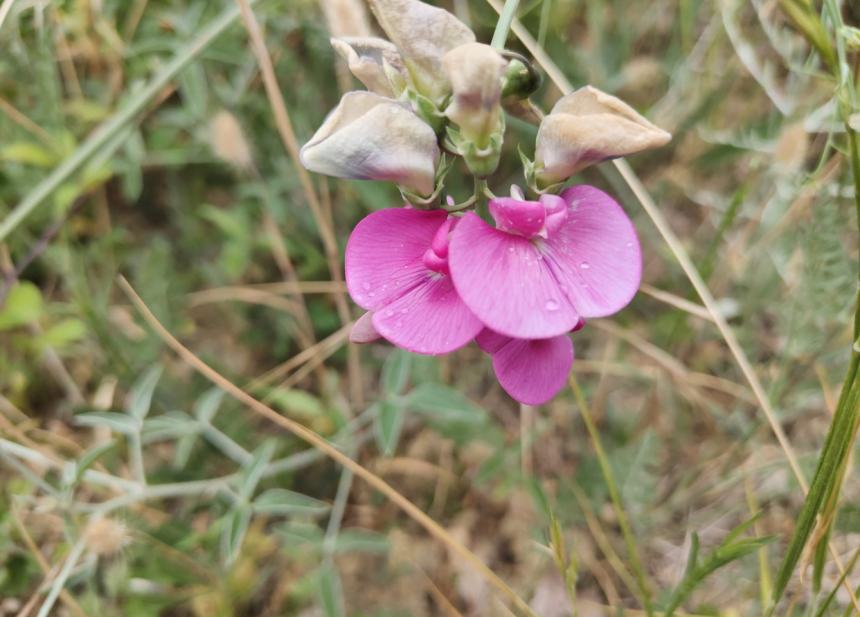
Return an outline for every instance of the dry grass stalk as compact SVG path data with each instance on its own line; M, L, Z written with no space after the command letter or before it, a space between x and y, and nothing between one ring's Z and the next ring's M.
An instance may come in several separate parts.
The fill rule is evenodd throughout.
M472 567L509 602L525 615L536 617L525 601L481 560L440 525L389 484L342 452L318 434L303 425L280 414L231 382L203 361L174 337L159 321L127 281L121 276L118 283L147 323L153 329L160 339L196 371L237 401L245 405L256 414L298 437L362 479L396 505L430 534Z
M286 105L277 83L273 63L266 47L262 31L247 0L235 0L240 8L243 21L250 38L252 49L260 68L266 93L272 110L279 133L297 172L299 180L321 237L328 265L332 278L336 282L343 282L338 246L333 226L329 224L312 183L309 172L302 165L299 156L299 148ZM349 355L349 379L353 404L360 407L363 403L360 368L356 355ZM350 310L344 293L335 297L337 311L342 324L351 322Z
M778 419L765 390L733 330L719 310L716 300L680 241L642 183L625 160L619 159L612 162L662 236L687 277L695 289L712 318L736 362L749 383L766 418L804 495L808 493L809 485L800 467L795 453ZM517 19L513 21L512 30L546 72L563 94L573 92L573 86L552 60ZM843 583L856 610L860 613L860 602L847 579ZM841 574L845 572L843 562L831 543L829 551ZM501 6L498 0L486 0L497 12L501 12Z

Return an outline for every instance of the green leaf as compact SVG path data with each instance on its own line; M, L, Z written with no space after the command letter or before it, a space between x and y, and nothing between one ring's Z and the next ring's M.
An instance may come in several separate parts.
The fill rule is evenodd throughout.
M44 147L32 142L14 142L3 146L0 150L0 160L8 162L47 168L55 166L58 160L56 153Z
M405 396L404 403L409 410L445 422L452 422L478 424L486 422L486 412L455 389L436 383L425 383L417 387Z
M398 395L402 393L406 386L411 372L412 358L412 354L403 350L395 348L389 355L384 364L382 369L381 386L384 393L391 395Z
M858 28L846 25L842 25L838 31L839 36L843 38L848 48L854 50L860 50L860 28Z
M176 442L173 461L173 467L176 469L183 469L187 464L194 446L197 440L198 434L196 433L183 436Z
M86 325L80 319L70 318L61 321L48 328L39 337L39 343L45 346L61 350L70 344L83 338L86 333Z
M795 530L777 574L774 585L772 602L767 614L771 615L786 588L809 537L815 526L817 517L832 490L838 490L838 483L841 482L840 467L849 456L854 433L853 429L860 409L860 388L855 377L851 382L851 386L843 390L819 459L815 474L795 526ZM858 360L856 355L852 361L851 370L856 373L858 369Z
M386 456L390 456L395 451L405 417L405 408L400 404L386 400L382 400L374 405L376 412L374 417L377 441L380 448Z
M322 530L315 524L303 521L290 521L275 528L276 532L289 544L311 544L316 548L320 548L324 540L324 535Z
M386 554L390 549L390 544L387 537L379 533L362 529L347 529L341 531L337 536L335 540L335 551L339 553L344 553L353 552Z
M37 321L42 311L43 302L40 290L34 284L24 281L20 281L11 288L4 304L0 309L0 330L9 329Z
M700 562L698 558L700 547L698 534L693 533L686 569L681 581L671 594L665 609L665 617L671 617L675 611L706 578L722 567L755 551L773 540L773 537L740 537L740 535L749 529L758 518L760 514L756 514L730 531L719 545Z
M280 488L265 490L254 500L252 506L255 513L262 514L272 514L279 515L300 514L317 515L325 513L330 507L327 503L300 493Z
M186 413L179 411L172 411L144 421L142 432L147 441L155 441L169 439L178 439L190 435L195 435L199 433L201 428L198 422Z
M111 440L103 444L97 446L88 450L76 461L76 465L74 483L78 483L86 470L102 456L117 445L115 440Z
M326 617L344 617L345 614L341 580L339 574L334 566L330 561L326 561L321 567L319 573L319 587L320 603Z
M127 435L132 435L138 433L141 428L141 424L139 420L124 414L113 412L93 412L76 415L74 420L79 426L100 427L98 426L106 427L115 432Z
M132 388L129 394L129 400L127 411L131 416L139 420L143 420L149 412L154 392L161 375L162 369L160 366L154 366L147 370L138 380Z
M265 442L253 452L253 458L244 471L242 481L239 492L241 499L248 501L253 493L274 453L276 443L271 440Z
M273 407L286 413L290 416L309 419L318 418L325 415L325 409L321 401L310 393L296 389L275 388L267 391L266 397Z
M246 506L240 506L229 512L223 520L223 526L221 530L220 545L222 558L227 565L231 564L235 559L238 554L250 524L252 513L250 508Z
M224 396L224 392L218 388L212 388L199 397L195 402L193 409L194 416L201 422L205 424L210 424L217 411Z

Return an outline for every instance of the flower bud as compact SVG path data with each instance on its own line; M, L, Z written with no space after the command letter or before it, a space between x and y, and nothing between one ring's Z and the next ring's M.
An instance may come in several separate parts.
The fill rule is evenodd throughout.
M535 167L536 177L539 185L545 186L566 180L570 176L593 164L609 159L625 156L666 144L671 139L671 135L650 122L621 100L590 86L585 86L559 100L550 113L541 122L537 138Z
M390 42L380 38L370 37L364 37L358 38L349 37L331 39L331 43L336 52L347 62L350 72L366 86L369 91L387 97L396 98L406 86L407 75L404 64L396 47Z
M352 343L363 344L370 343L379 340L381 336L372 323L373 313L369 311L361 315L355 322L350 330L349 339Z
M445 72L451 84L453 93L452 101L445 111L446 116L459 127L461 136L466 140L473 142L479 147L485 147L491 135L498 130L501 113L502 80L507 63L498 52L490 46L479 43L469 43L457 47L446 54L442 61Z
M369 0L369 4L381 27L400 52L413 83L419 93L440 104L450 91L450 85L442 66L442 58L449 51L461 45L475 41L474 33L451 13L417 0Z
M432 193L435 185L435 168L440 155L435 132L401 103L370 92L348 92L301 151L301 161L308 170L340 178L385 180L394 182L421 195Z
M510 59L504 73L502 98L523 99L527 98L538 90L542 81L541 76L524 57L509 51L505 51L505 55L509 57Z

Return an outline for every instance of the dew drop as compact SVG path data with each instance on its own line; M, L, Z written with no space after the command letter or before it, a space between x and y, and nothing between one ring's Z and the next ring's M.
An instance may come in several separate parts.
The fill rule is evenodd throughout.
M369 282L365 281L362 285L362 288L366 291L370 291L371 287L371 285Z
M633 246L633 242L627 242L626 245L627 248L632 248Z
M580 263L580 268L584 270L590 269L591 266L590 265L587 261L584 261Z
M559 309L559 304L556 300L552 299L546 301L545 307L547 311L555 311Z
M508 252L513 253L515 252L515 247L513 246L509 246L508 248Z
M389 309L385 311L385 316L390 317L394 315L394 311L390 309Z

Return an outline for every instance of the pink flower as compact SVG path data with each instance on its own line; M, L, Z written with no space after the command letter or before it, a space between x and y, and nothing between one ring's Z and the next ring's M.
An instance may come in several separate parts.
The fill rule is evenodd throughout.
M506 336L521 339L551 339L574 329L581 319L608 316L627 305L639 287L641 275L641 253L634 227L621 208L610 196L591 186L580 185L565 190L560 196L544 195L537 201L525 201L518 191L514 197L495 199L490 202L490 212L497 224L494 229L474 213L464 215L452 234L448 262L454 285L463 302L489 329Z
M412 352L435 355L450 352L470 342L484 326L464 304L453 286L448 268L449 233L458 220L441 210L424 211L407 207L386 209L370 214L357 225L349 239L346 250L346 277L349 293L357 304L371 312L373 329L392 343ZM361 339L369 339L367 319L363 318Z
M482 350L491 355L494 372L501 386L511 397L522 403L532 405L540 405L554 397L565 384L574 359L574 346L567 334L544 339L519 339L508 337L485 328L476 338L476 342ZM585 325L581 320L574 329L578 330Z

